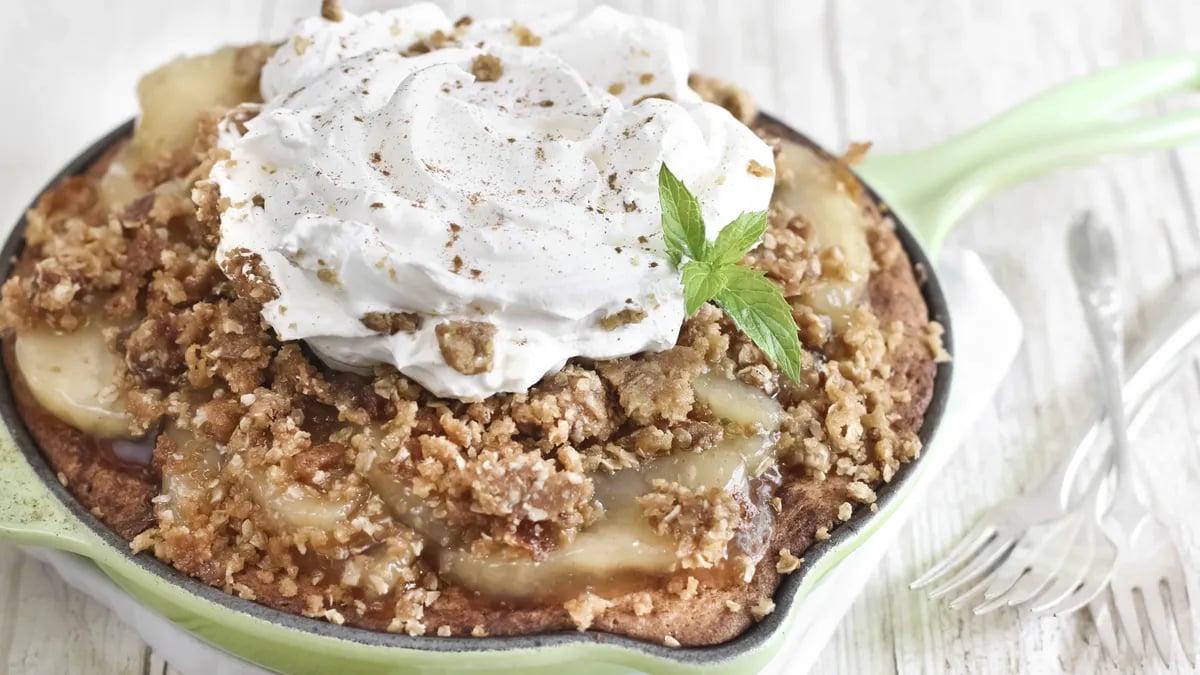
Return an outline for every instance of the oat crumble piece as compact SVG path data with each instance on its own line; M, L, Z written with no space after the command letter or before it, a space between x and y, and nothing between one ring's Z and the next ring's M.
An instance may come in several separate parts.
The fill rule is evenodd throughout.
M936 363L946 363L952 360L950 355L945 349L942 338L944 332L944 328L938 321L931 321L926 325L925 334L926 344L928 345Z
M774 169L764 165L755 160L751 159L747 165L747 172L756 177L769 177L774 176Z
M585 631L590 628L596 618L600 616L611 607L613 603L592 593L588 592L564 603L564 607L570 616L578 631Z
M845 522L849 520L852 514L853 508L849 502L843 502L838 509L837 516L840 521Z
M676 554L683 569L707 569L715 566L728 557L728 547L742 521L742 506L732 495L717 487L696 491L676 483L657 478L653 483L653 491L638 498L645 517L657 534L671 537L677 544Z
M814 535L815 540L820 541L828 540L831 536L827 527L819 527L816 531Z
M341 22L344 18L344 11L339 0L322 0L320 16L325 19L332 22Z
M613 331L623 326L639 323L644 320L647 316L646 312L639 307L630 307L609 315L600 318L597 322L602 328L608 331Z
M752 124L757 115L757 109L751 96L744 89L718 79L692 73L688 79L689 86L698 93L703 100L714 103L728 110L736 118L743 123L748 125Z
M402 332L410 333L419 330L422 324L422 318L419 314L412 312L369 312L361 318L361 323L369 329L382 334L393 335Z
M471 66L471 72L479 82L494 82L499 80L503 76L504 70L503 65L497 56L490 54L481 54L474 59Z
M539 46L542 42L542 38L534 33L527 27L515 21L511 25L510 30L517 40L518 46L529 47Z
M779 556L776 567L777 572L781 574L789 574L797 570L804 560L795 556L786 548L779 551Z
M496 331L494 324L483 322L451 321L438 324L435 328L438 343L443 357L449 366L458 372L467 375L472 375L489 372L492 368L493 350L493 342Z
M653 596L647 592L641 592L636 594L633 598L631 606L635 615L640 617L649 615L653 610L654 605L653 600Z
M776 606L774 602L766 597L758 601L750 610L752 615L756 621L761 621L774 612Z

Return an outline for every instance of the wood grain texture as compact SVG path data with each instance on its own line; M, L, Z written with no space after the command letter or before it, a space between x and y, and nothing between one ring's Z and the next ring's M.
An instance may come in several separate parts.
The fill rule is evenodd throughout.
M1026 324L1026 342L995 399L976 427L979 435L959 450L934 490L875 574L823 654L815 673L1116 673L1144 671L1103 660L1086 617L1040 619L1008 611L982 618L953 612L906 589L906 582L948 548L981 511L1017 493L1046 472L1091 408L1095 381L1083 323L1067 275L1062 241L1066 222L1085 207L1118 230L1131 300L1131 339L1140 338L1148 304L1174 280L1200 266L1200 143L1178 150L1125 157L1020 186L982 205L958 227L949 244L978 250ZM927 0L757 0L682 2L623 0L609 4L661 18L682 27L698 70L738 80L755 93L761 104L835 150L852 140L870 140L884 153L925 146L963 130L1058 82L1118 63L1189 48L1188 27L1200 26L1200 4L1192 0L1058 0L963 1ZM8 100L0 130L0 222L12 222L41 182L85 143L134 112L133 87L140 73L178 53L280 35L293 20L314 11L316 0L124 1L47 0L13 4L0 28L0 84ZM10 548L0 547L0 673L176 673L115 618ZM1168 514L1195 514L1200 482L1200 368L1181 371L1172 392L1140 439L1154 491ZM484 16L579 10L594 4L584 0L447 0L449 11ZM1192 571L1200 568L1200 524L1183 515L1172 519ZM353 10L386 7L392 2L345 2ZM1170 101L1147 112L1187 106L1187 101Z

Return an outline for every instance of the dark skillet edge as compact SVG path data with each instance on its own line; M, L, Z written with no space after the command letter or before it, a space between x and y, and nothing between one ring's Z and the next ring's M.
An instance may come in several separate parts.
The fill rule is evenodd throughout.
M204 599L238 612L298 631L362 644L434 652L497 652L536 649L579 643L596 643L623 648L686 665L712 666L734 662L764 647L786 623L797 602L797 593L814 565L864 529L876 514L860 508L850 520L834 529L829 539L815 543L803 552L805 564L799 571L783 578L775 592L776 611L729 642L713 646L674 648L607 633L566 631L524 636L474 638L468 637L414 637L333 624L285 612L231 595L182 573L148 553L133 555L128 544L79 504L71 493L60 483L24 424L15 404L6 368L0 363L0 416L28 463L46 488L107 545L123 552L135 565ZM915 269L922 270L918 282L931 317L945 328L943 339L946 349L953 354L952 331L947 303L931 263L912 234L891 214L897 237ZM918 435L924 447L928 449L946 407L953 367L951 363L938 364L931 400ZM71 161L37 194L41 195L64 178L84 172L111 145L132 133L134 122L130 120L111 131ZM0 280L7 279L24 246L25 217L24 212L0 250ZM902 468L893 481L877 489L879 508L885 511L925 454ZM762 113L760 121L786 137L802 142L829 157L828 152L775 118ZM883 205L878 195L863 183L874 203Z

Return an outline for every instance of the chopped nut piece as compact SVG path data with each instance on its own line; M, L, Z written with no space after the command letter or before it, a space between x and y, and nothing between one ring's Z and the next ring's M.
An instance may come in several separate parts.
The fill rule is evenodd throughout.
M422 323L420 314L410 312L370 312L362 317L361 321L363 325L369 329L383 334L392 335L402 332L414 332L420 328Z
M448 365L455 370L466 375L472 375L489 372L493 364L493 345L496 329L493 324L482 322L452 321L437 325L435 331L442 355Z
M483 625L475 625L470 633L474 637L485 637L488 635L488 631L486 629Z
M441 625L437 630L437 635L441 637L448 637L452 635L452 628L448 625Z
M727 600L725 604L726 607L730 612L737 613L741 612L743 608L741 604L733 600Z
M681 646L681 643L677 639L670 635L665 635L663 639L664 645L671 648L677 648Z
M823 541L829 539L830 535L829 531L827 527L821 527L816 530L814 537L816 541Z

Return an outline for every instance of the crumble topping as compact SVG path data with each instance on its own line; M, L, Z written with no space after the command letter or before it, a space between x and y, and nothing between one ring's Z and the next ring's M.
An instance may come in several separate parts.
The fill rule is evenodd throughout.
M435 329L441 353L447 364L462 374L471 375L489 372L492 368L493 350L493 341L496 330L494 325L484 322L450 321L439 324Z
M779 553L779 557L777 562L776 569L780 574L789 574L797 570L803 562L803 558L798 558L791 553L788 549L781 549Z
M611 331L615 330L625 325L635 324L644 320L647 315L645 311L638 307L630 307L613 314L602 317L598 320L598 324L606 330Z
M645 516L657 534L669 536L677 542L676 554L683 569L704 569L714 567L727 557L728 544L741 524L743 512L741 504L730 494L717 487L697 492L673 482L658 479L653 482L654 491L637 499Z
M756 621L761 621L774 612L776 605L771 599L763 598L750 609L752 615Z
M413 332L420 328L422 321L420 315L412 312L370 312L361 318L362 324L371 330L388 335L392 335L402 332Z
M471 72L475 77L477 81L484 82L494 82L500 79L503 75L504 70L501 61L495 55L489 54L483 54L476 57L472 63Z
M591 627L596 618L603 614L613 603L589 592L581 595L563 604L579 632L584 631Z

